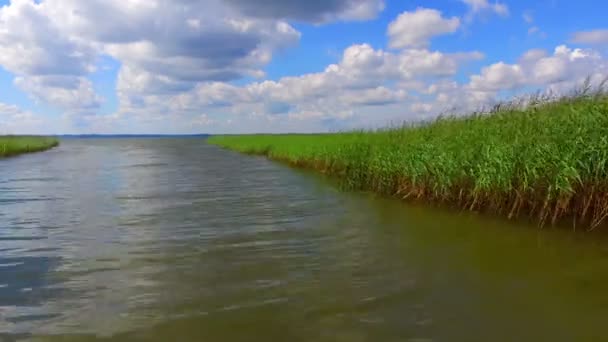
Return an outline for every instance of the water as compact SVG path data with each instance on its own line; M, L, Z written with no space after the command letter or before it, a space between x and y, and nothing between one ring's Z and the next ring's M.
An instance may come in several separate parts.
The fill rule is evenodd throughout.
M344 193L323 178L256 157L244 156L206 145L201 139L69 139L53 151L0 160L0 341L536 341L608 341L605 325L608 320L608 242L605 237L575 234L568 230L541 230L499 220L410 205L365 194Z

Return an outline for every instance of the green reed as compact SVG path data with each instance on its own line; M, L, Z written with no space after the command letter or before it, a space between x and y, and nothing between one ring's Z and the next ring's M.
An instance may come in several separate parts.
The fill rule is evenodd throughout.
M56 146L60 143L56 138L36 136L0 136L0 158L25 153L43 151Z
M608 96L602 92L591 94L586 91L572 96L554 99L536 97L521 103L503 105L465 117L442 117L430 123L371 131L348 132L331 134L309 134L217 136L209 138L209 143L246 153L260 154L298 166L316 169L339 177L351 189L368 190L405 199L442 203L473 211L486 211L514 218L523 216L535 218L542 225L568 219L575 225L592 229L604 223L608 214Z

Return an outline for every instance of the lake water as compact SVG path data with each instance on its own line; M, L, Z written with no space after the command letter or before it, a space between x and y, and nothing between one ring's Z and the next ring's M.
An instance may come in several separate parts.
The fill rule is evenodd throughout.
M608 239L600 235L574 233L567 229L539 229L497 219L411 205L366 194L341 192L338 187L321 177L257 157L245 156L207 145L202 138L158 139L68 139L52 151L0 160L0 341L509 341L608 341Z

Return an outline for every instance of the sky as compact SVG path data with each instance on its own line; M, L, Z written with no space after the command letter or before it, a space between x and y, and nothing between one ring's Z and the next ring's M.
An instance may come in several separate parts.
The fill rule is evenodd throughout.
M589 77L595 84L608 77L608 2L593 0L503 0L431 0L425 1L389 0L0 0L0 134L147 134L325 132L376 128L429 119L445 113L467 113L512 97L538 91L568 92Z

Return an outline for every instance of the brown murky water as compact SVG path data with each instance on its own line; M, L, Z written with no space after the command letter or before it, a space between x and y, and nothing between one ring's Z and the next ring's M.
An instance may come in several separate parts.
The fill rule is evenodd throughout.
M68 139L53 151L0 160L0 341L534 341L608 341L608 239L563 230L540 230L492 219L411 206L365 194L344 193L320 177L259 158L240 155L210 146L199 139Z

